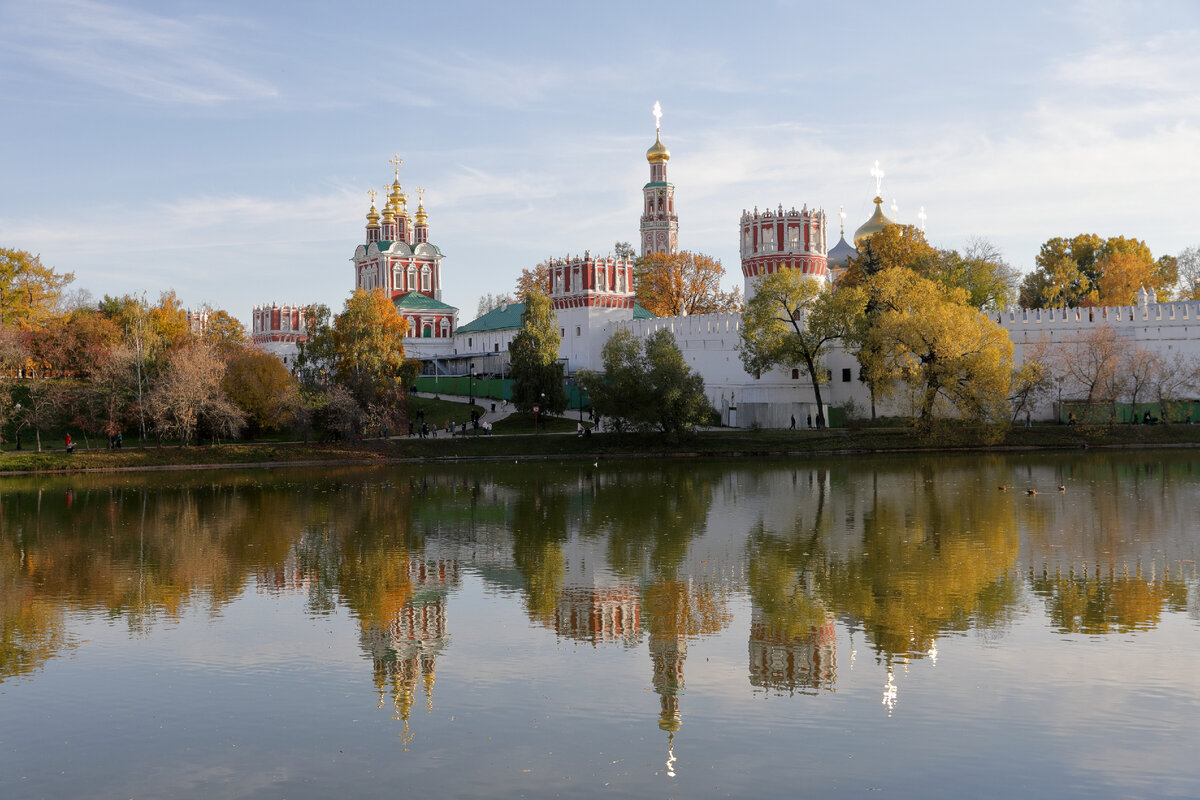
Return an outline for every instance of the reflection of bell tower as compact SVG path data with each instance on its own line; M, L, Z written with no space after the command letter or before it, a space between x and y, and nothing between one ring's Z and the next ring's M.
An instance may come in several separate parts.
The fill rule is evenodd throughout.
M446 598L449 591L460 584L460 574L457 562L446 560L427 562L415 556L408 564L409 579L413 588L411 597L391 620L383 623L363 621L360 635L360 646L373 658L374 682L379 695L379 707L383 708L386 700L390 695L394 711L393 718L402 722L401 742L406 748L413 738L409 720L420 686L425 695L427 709L432 711L437 657L449 643L446 613Z
M675 758L673 751L675 733L681 729L682 719L679 699L684 687L684 662L687 656L687 637L717 633L729 620L722 595L715 594L711 586L695 586L690 581L666 580L649 585L643 592L642 613L648 635L648 645L653 667L652 685L660 700L659 728L668 733L667 774L673 778Z

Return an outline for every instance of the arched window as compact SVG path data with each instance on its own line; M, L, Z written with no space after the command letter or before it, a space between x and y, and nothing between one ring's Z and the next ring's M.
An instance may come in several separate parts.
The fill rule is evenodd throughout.
M606 272L604 268L598 268L596 275L596 288L602 291L607 289Z
M431 324L425 322L422 332L422 338L432 338L433 334L433 328Z
M430 285L431 281L430 269L427 265L421 268L421 291L430 291L431 287Z
M443 318L440 323L440 336L443 338L447 338L450 334L450 328L448 319Z
M396 265L393 269L392 285L393 290L403 290L403 280L404 276L402 268Z
M415 265L409 265L407 272L407 285L404 287L405 291L412 291L416 290L417 282L417 271Z

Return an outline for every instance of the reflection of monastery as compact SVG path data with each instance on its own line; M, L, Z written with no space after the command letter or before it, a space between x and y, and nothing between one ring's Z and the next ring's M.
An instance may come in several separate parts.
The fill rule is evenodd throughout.
M743 370L738 352L742 315L734 313L657 318L634 304L632 261L587 252L550 261L549 293L561 328L560 358L568 376L580 368L599 369L603 343L621 327L642 338L664 328L672 331L689 364L703 375L709 400L730 426L786 427L793 416L801 421L816 417L815 399L804 369L781 369L751 376ZM456 309L442 302L442 252L431 240L428 216L421 201L412 217L397 171L381 214L373 202L368 214L364 240L352 257L356 288L386 290L409 324L406 352L425 361L427 375L506 374L509 347L519 328L523 303L507 304L459 327ZM811 207L743 211L738 224L745 297L752 298L758 277L783 269L799 270L816 280L832 281L856 252L855 247L891 222L882 212L882 198L876 195L874 215L855 231L852 247L843 234L833 249L828 249L826 213ZM1200 327L1200 303L1157 303L1154 295L1141 292L1136 306L1084 309L1009 309L994 316L1013 338L1018 362L1027 346L1043 342L1063 342L1102 325L1110 325L1142 346L1170 357L1176 353L1200 354L1200 337L1188 327ZM659 136L646 154L651 178L644 186L639 238L642 254L677 251L679 226L674 186L668 179L669 151ZM297 307L264 306L253 309L252 340L290 363L303 327ZM826 360L829 384L826 402L835 408L852 400L862 408L871 402L852 354L836 348ZM904 397L882 412L907 413ZM1039 414L1048 418L1052 410L1046 406Z

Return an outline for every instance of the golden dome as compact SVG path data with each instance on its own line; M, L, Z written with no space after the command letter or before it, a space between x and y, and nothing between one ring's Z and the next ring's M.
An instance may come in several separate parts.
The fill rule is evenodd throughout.
M894 223L884 215L882 209L883 197L877 196L873 199L876 207L872 216L854 232L854 248L859 249L866 240L883 229L887 225Z
M376 209L374 203L372 203L370 210L366 216L367 221L369 226L374 227L378 226L379 222L380 216Z
M385 224L392 224L394 220L393 210L390 204L385 207L382 216L382 222Z
M670 152L666 146L662 144L660 136L656 130L656 141L655 145L648 149L646 156L648 161L652 163L669 161L670 156Z
M419 226L423 226L427 225L427 215L423 207L423 203L419 203L416 215L416 224Z

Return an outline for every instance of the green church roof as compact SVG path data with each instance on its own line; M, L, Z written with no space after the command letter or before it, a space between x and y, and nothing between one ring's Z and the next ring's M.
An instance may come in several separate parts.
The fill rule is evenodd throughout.
M525 309L525 303L510 303L500 306L488 312L469 323L458 327L455 334L468 333L479 333L518 328L521 326L521 317Z
M399 309L442 310L457 310L456 308L428 296L415 291L411 291L394 299L394 305Z
M455 334L489 332L519 328L521 324L521 317L525 309L525 303L510 302L506 306L498 307L469 323L458 327ZM635 303L633 311L633 319L649 319L657 316Z

